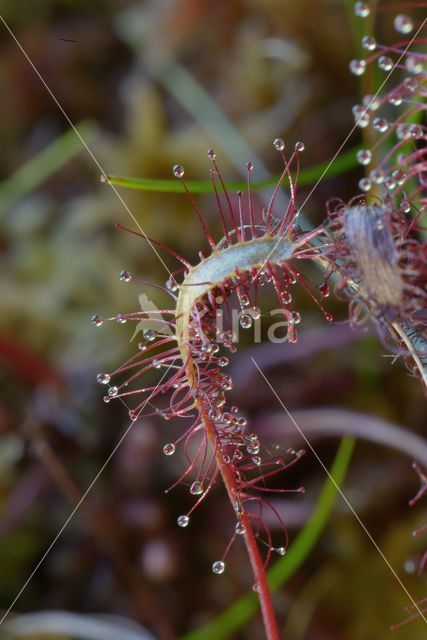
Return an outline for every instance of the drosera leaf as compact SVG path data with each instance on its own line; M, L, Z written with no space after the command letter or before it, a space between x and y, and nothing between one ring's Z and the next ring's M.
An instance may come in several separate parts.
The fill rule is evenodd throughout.
M30 193L58 171L83 150L81 141L73 129L69 129L58 137L35 156L29 160L11 175L0 183L0 215L12 206L21 198ZM77 124L76 128L84 139L88 138L94 129L94 124L86 120Z
M114 175L109 175L108 180L111 184L125 188L155 192L172 193L184 193L180 183L173 179L138 178ZM361 147L358 145L341 153L340 155L328 169L324 177L329 178L343 174L358 166L356 154ZM299 177L299 186L306 186L315 183L323 174L328 166L329 162L327 161L301 170ZM194 194L214 193L211 181L188 180L186 183L189 190ZM278 175L274 177L254 182L250 185L253 190L259 190L267 186L277 185ZM225 185L230 191L246 190L246 182L240 181L225 182Z
M306 559L321 535L330 517L338 491L338 487L342 486L351 458L355 443L355 439L351 437L345 437L341 442L331 468L331 475L337 486L328 478L324 484L315 509L310 519L291 545L285 556L277 561L268 573L268 579L271 590L276 591L290 579ZM182 636L180 640L219 640L231 637L240 628L255 614L258 608L258 601L256 595L252 593L248 593L237 601L213 620L199 629Z

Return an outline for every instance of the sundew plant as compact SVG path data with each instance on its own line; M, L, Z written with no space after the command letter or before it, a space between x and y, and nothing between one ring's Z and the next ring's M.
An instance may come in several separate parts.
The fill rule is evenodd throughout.
M303 487L287 486L286 471L299 462L305 450L283 449L279 443L267 448L244 415L244 407L234 406L228 397L234 383L228 367L239 344L239 329L250 329L260 318L263 293L270 286L284 332L283 341L297 343L301 315L293 299L293 290L302 287L329 323L334 318L322 303L331 294L349 300L349 322L354 326L372 320L384 345L395 357L404 359L415 380L427 387L427 338L426 315L427 285L427 244L424 238L426 198L426 129L424 118L427 74L422 12L402 13L401 7L355 2L353 9L356 17L374 27L376 12L380 21L393 19L395 41L384 43L369 31L360 41L364 56L350 61L350 72L373 88L353 108L355 127L367 132L356 158L367 172L355 187L354 197L347 203L332 195L326 204L327 218L314 229L304 229L299 221L305 202L299 193L300 163L306 145L299 141L288 151L281 137L272 142L282 159L283 170L265 207L255 201L252 181L253 165L247 162L247 188L233 193L227 186L212 148L207 153L212 163L210 177L223 234L215 237L185 180L184 166L176 164L172 171L186 193L204 237L196 263L140 232L131 231L156 250L170 253L178 261L163 289L171 302L163 309L122 313L108 320L139 322L143 337L136 354L112 372L98 374L98 381L106 387L105 402L120 401L129 409L129 419L139 421L157 414L177 424L177 437L162 448L166 458L182 451L184 470L171 489L190 488L187 512L177 515L177 525L190 530L198 508L217 484L222 483L235 516L235 529L229 533L222 557L213 559L212 572L221 575L227 568L229 551L238 537L243 539L253 571L253 589L258 596L267 639L280 638L266 572L273 554L285 555L290 542L285 523L269 498L276 493L303 492ZM145 188L137 179L106 177L105 181L134 188ZM282 533L272 533L264 515L270 511L277 520ZM145 283L124 270L120 275L121 281ZM410 610L423 617L422 603L410 602ZM316 280L305 274L308 265L316 266ZM404 10L425 9L424 3L408 4ZM279 193L286 188L288 200L279 203ZM91 320L98 327L104 322L98 315ZM149 317L155 328L142 328Z
M14 577L0 589L0 637L78 638L82 640L207 640L261 638L268 640L367 640L376 636L418 640L427 637L427 443L424 432L427 385L427 126L425 118L427 90L427 2L338 1L290 3L201 2L96 4L92 8L45 0L35 31L16 35L13 20L24 20L15 6L12 21L0 16L5 32L32 75L27 87L13 54L9 114L16 112L22 85L40 127L23 126L31 150L52 126L49 114L54 107L70 129L0 184L0 213L5 212L3 271L26 287L4 286L1 295L11 305L10 324L21 337L0 339L6 394L20 419L14 421L0 402L0 427L8 437L0 463L0 572ZM317 57L327 56L336 76L326 80L321 60L307 83L308 58L299 42L281 34L287 19L290 32L312 41ZM73 323L93 312L87 334L73 339ZM84 173L75 155L84 148L97 175ZM41 44L45 19L62 48ZM22 403L14 375L31 390L30 402ZM78 53L82 42L91 77L87 83ZM108 133L91 120L108 113ZM76 73L80 90L76 100L68 75ZM45 121L37 86L46 93ZM6 142L15 132L6 125L0 131ZM395 450L395 458L378 450L378 446ZM72 505L66 517L59 497ZM40 586L37 598L30 595L34 581Z

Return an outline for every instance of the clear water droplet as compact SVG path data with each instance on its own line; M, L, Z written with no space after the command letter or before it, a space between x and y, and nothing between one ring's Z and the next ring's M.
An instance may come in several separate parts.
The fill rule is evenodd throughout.
M125 282L129 282L131 279L131 275L128 270L123 270L122 272L121 270L119 277L120 281Z
M408 72L414 74L418 74L422 73L424 68L422 60L421 60L415 56L407 56L405 62L405 66Z
M287 290L285 290L281 292L280 297L281 301L285 304L290 304L291 300L292 302L292 297L291 293Z
M305 144L301 141L300 141L295 144L295 152L298 153L303 152L305 148Z
M91 322L94 326L98 327L102 325L104 321L102 317L98 315L93 315L91 318Z
M256 306L252 306L250 310L251 314L253 319L259 319L261 315L261 313L260 309Z
M402 200L401 204L400 205L400 209L402 212L407 214L410 213L411 209L411 205L409 201L407 200Z
M373 51L377 48L377 43L375 38L371 36L364 36L362 40L362 47L367 50L369 51Z
M238 535L243 535L246 531L246 527L244 523L240 521L239 521L236 523L235 530Z
M363 1L359 1L355 3L354 8L354 13L357 17L366 18L370 15L370 7L368 3Z
M251 315L247 314L242 314L240 317L240 325L241 327L246 329L251 327L253 322Z
M379 169L375 169L370 172L369 177L372 182L376 184L381 184L384 182L386 175L384 171Z
M325 298L329 297L330 293L330 291L329 286L327 282L325 282L317 288L319 288L319 291L322 297Z
M191 484L190 489L190 493L193 495L199 495L203 493L204 489L204 487L203 482L199 481L196 481Z
M257 456L251 458L252 461L255 465L260 466L262 462L262 461L261 457Z
M394 28L398 33L407 34L411 33L414 27L414 23L410 16L404 14L400 14L395 17L394 22Z
M401 94L397 93L393 93L389 95L388 101L389 103L394 106L400 106L402 103L403 99Z
M118 387L114 386L111 386L108 390L108 395L111 397L116 397L118 394Z
M215 561L212 565L212 569L213 573L218 574L218 575L224 573L225 567L225 563L222 561Z
M301 316L299 312L295 311L294 311L292 312L291 313L291 317L289 321L290 322L294 325L299 324L301 321Z
M360 76L364 74L366 69L366 64L365 60L359 59L353 59L349 64L349 66L350 70L353 75Z
M282 138L276 138L273 143L274 148L279 151L283 151L285 147L285 144Z
M246 168L249 172L253 171L253 169L254 167L252 162L250 161L249 160L246 164Z
M103 399L103 401L108 404L109 403L111 399L110 396L106 395L108 396L104 396Z
M106 373L101 373L97 375L97 382L101 384L108 384L110 380L110 375Z
M210 148L207 153L208 157L212 160L214 160L216 157L216 151L215 153L214 149Z
M115 319L117 323L121 324L125 324L127 320L127 318L122 314L118 314Z
M169 456L173 455L175 452L175 445L172 443L168 443L164 445L163 450L164 455Z
M173 175L178 178L182 178L184 176L185 170L184 172L184 168L181 164L177 164L173 166Z
M369 164L372 160L372 154L370 150L366 149L362 149L357 152L357 157L358 163L365 166Z
M229 363L229 358L228 358L225 356L221 356L218 360L218 365L221 367L226 367Z
M372 112L376 111L380 107L381 103L379 96L370 94L366 94L363 98L362 100L363 106L366 110L367 109Z
M369 125L370 121L370 117L368 111L364 110L360 113L354 113L355 125L360 128L365 128Z
M382 70L388 72L393 68L393 60L388 56L380 56L378 60L378 67Z
M246 307L250 305L250 301L249 297L245 294L242 294L240 298L241 305Z
M373 124L373 128L377 131L381 133L386 133L389 128L389 122L384 118L379 118L379 117L374 119Z
M156 332L154 330L150 329L146 329L143 333L145 339L150 342L154 340L156 336Z
M249 445L248 446L246 450L249 455L255 455L259 453L260 447L259 443L256 442Z
M271 549L278 554L282 556L284 556L286 553L286 548L282 546L278 547Z
M371 189L372 185L371 181L367 178L363 178L359 181L358 185L361 190L365 192L367 192Z
M188 526L190 520L189 516L185 515L180 515L177 519L177 523L180 527L184 528Z

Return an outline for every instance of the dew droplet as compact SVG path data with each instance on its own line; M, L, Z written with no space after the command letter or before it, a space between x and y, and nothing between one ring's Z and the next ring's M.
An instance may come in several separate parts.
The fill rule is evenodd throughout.
M184 167L180 164L175 164L173 167L173 175L178 178L182 178L184 176L185 170L184 172Z
M155 339L156 335L155 331L151 329L145 329L143 333L144 337L146 340L151 342L152 341Z
M141 351L145 351L147 349L147 345L143 342L139 342L138 345L138 349Z
M184 528L188 526L190 520L189 516L185 515L180 515L177 519L177 523L180 527Z
M273 143L274 148L279 151L283 151L285 147L285 144L282 138L276 138Z
M330 293L330 291L329 286L327 282L325 282L317 288L319 288L319 290L320 294L325 298L329 297Z
M242 306L246 306L246 307L250 305L250 301L249 297L245 294L243 294L242 296L241 294L240 301Z
M372 112L377 111L380 106L381 103L379 97L375 95L370 94L366 94L363 98L362 100L363 106L367 109Z
M138 420L138 413L135 411L134 410L130 410L128 414L131 421L134 422Z
M240 521L239 521L236 523L235 530L238 535L243 535L246 531L246 527L244 523Z
M418 86L418 82L417 78L406 78L404 82L404 86L407 91L411 93L415 92L417 90Z
M281 301L285 304L289 304L292 300L292 296L290 292L287 290L285 290L281 292L280 297Z
M305 148L305 144L301 141L300 141L295 144L295 151L296 153L303 152Z
M371 189L372 185L371 181L367 178L363 178L359 181L358 185L361 190L365 192L367 192Z
M261 315L261 313L260 309L256 306L252 306L250 310L251 314L253 319L259 319Z
M370 172L369 176L370 180L376 184L382 184L384 181L386 176L384 171L379 169L375 169Z
M359 1L355 3L354 8L354 14L358 17L365 18L369 16L370 14L370 8L368 3L366 2Z
M252 443L254 444L250 444L247 448L247 453L250 455L255 455L259 453L260 447L258 443Z
M365 128L369 125L370 121L370 117L368 112L365 110L360 113L356 114L354 114L355 121L355 125L360 128Z
M127 318L122 314L118 314L115 319L117 323L121 324L125 324L127 320Z
M255 465L260 466L262 461L261 457L257 456L251 458L252 461Z
M286 548L282 546L274 548L272 548L273 551L282 556L284 556L286 553Z
M380 56L378 60L378 67L382 70L388 72L393 68L393 60L388 56Z
M250 161L249 160L246 164L246 168L249 172L253 171L253 169L254 167L252 162Z
M293 325L298 324L301 322L301 316L299 312L295 311L291 312L291 317L289 321L289 322L293 324Z
M411 138L411 134L410 132L409 125L405 123L404 123L397 126L396 133L398 139L402 140Z
M366 69L366 64L365 60L359 59L353 59L349 64L349 66L350 70L353 75L360 76L364 74Z
M407 56L405 62L405 66L408 72L413 74L417 74L422 73L424 68L422 60L421 60L415 56Z
M216 151L215 153L214 149L210 148L207 153L208 157L212 160L214 160L216 157Z
M190 489L190 493L193 495L199 495L203 493L204 489L204 487L203 482L199 481L196 481L191 484Z
M175 445L172 443L168 443L164 445L163 450L164 455L169 456L173 455L175 452Z
M108 391L108 395L111 397L116 397L118 394L118 388L115 386L111 386Z
M240 326L245 329L251 327L253 321L251 315L247 314L242 314L240 317Z
M373 51L377 48L377 43L375 38L371 36L364 36L362 40L362 47L367 50L369 51Z
M99 315L93 315L91 318L91 322L94 326L98 327L102 325L104 321Z
M374 119L373 124L373 128L377 131L381 133L385 133L389 128L389 122L384 118L379 118L379 117Z
M123 270L122 272L121 270L119 277L120 281L127 282L129 282L131 279L131 275L128 270Z
M108 384L108 383L110 380L110 375L106 373L99 373L96 378L98 383L103 384Z
M394 27L396 31L403 34L407 34L411 33L414 27L413 20L408 15L400 14L395 17L394 22Z
M388 101L389 103L394 106L400 106L402 103L403 99L401 94L397 93L393 93L389 95Z
M110 396L106 395L108 396L104 396L103 399L103 401L108 404L109 403L111 399Z
M221 367L226 367L229 363L229 358L228 358L225 356L221 356L218 360L218 365Z
M372 154L370 150L366 149L362 149L357 152L357 159L360 165L367 165L371 162L372 158Z
M411 209L411 205L409 201L407 200L403 200L400 205L400 209L402 212L407 214L410 213Z
M223 573L225 569L225 563L222 561L215 561L212 565L212 569L213 573L218 574L218 575Z
M392 191L395 189L396 189L397 184L395 180L390 176L384 180L384 186L388 189L386 190Z

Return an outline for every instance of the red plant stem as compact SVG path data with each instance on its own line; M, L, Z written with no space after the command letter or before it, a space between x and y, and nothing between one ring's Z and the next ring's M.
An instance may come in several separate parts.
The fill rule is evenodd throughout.
M244 510L240 517L241 521L244 525L246 530L243 535L254 575L256 590L259 599L266 635L267 640L280 640L280 637L272 602L264 564L247 514ZM198 399L196 402L209 439L215 450L215 458L234 511L236 503L239 503L238 492L235 479L229 465L224 461L222 452L218 443L215 426L208 414L208 411L202 400Z

